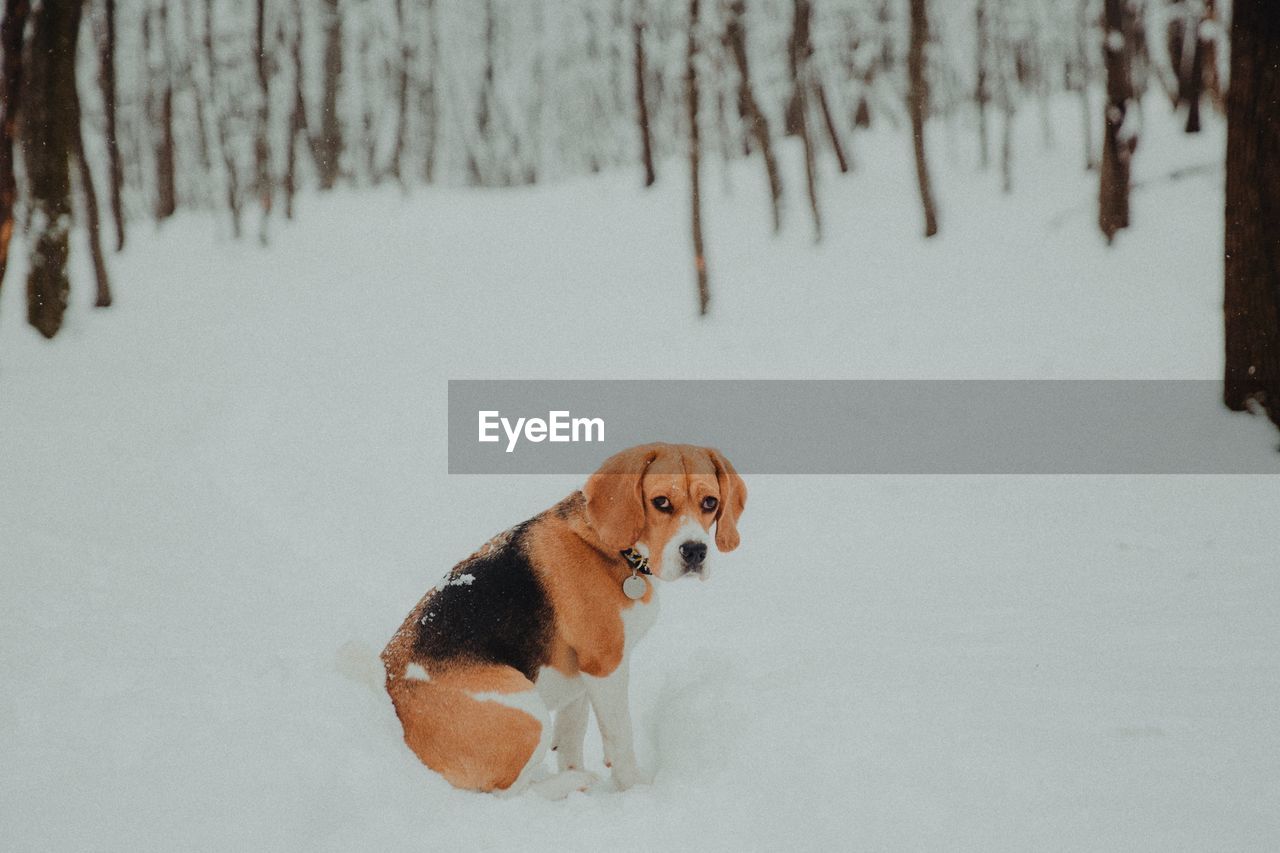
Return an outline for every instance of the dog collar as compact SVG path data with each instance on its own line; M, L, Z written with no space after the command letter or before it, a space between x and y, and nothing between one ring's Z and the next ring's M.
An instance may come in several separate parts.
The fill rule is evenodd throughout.
M647 558L634 548L628 548L620 552L623 557L631 568L631 574L623 581L622 586L623 594L633 601L643 598L648 588L647 582L640 578L637 574L652 575Z
M643 555L633 547L620 551L621 555L626 561L634 573L638 573L646 575L651 575L648 558Z

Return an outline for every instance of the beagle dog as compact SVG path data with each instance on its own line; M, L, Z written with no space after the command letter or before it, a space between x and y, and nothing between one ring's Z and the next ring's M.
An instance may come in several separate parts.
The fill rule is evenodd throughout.
M707 545L712 525L718 551L730 552L740 544L737 523L746 501L746 486L728 460L713 448L657 443L634 447L608 458L583 487L550 509L502 533L457 566L417 604L382 653L388 690L410 749L429 767L459 788L512 794L530 787L553 799L585 788L596 778L584 770L583 749L589 706L594 709L602 737L605 762L619 791L633 786L638 777L628 703L628 659L632 648L652 623L658 609L653 578L708 577ZM548 747L557 753L559 774L533 782Z

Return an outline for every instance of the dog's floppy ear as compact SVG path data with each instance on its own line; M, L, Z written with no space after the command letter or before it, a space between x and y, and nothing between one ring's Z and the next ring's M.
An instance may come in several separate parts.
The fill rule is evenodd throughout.
M715 539L717 547L721 552L728 552L737 548L740 542L740 538L737 528L737 521L745 506L747 491L745 484L732 465L718 450L707 448L715 469L720 496L716 519L716 530Z
M589 477L583 491L586 498L586 512L588 523L606 546L621 550L632 547L639 538L644 528L645 514L641 485L643 474L659 453L655 445L643 445L622 451L608 458L595 473Z

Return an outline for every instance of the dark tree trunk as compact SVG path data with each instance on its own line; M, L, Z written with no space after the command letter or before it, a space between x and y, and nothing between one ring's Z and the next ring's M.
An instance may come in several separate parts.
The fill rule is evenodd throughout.
M839 171L843 174L850 172L850 166L842 143L839 137L839 133L826 95L825 88L821 82L814 80L814 90L817 97L825 128L838 164Z
M1206 40L1201 37L1202 21L1198 20L1193 36L1194 44L1191 50L1191 55L1187 86L1188 115L1185 129L1185 133L1199 133L1201 129L1200 103L1204 87L1204 60L1207 47Z
M423 116L426 136L423 169L424 180L429 184L434 183L438 138L439 114L436 89L439 73L439 58L438 33L434 0L426 0L425 14L426 18L428 58L426 64L426 77L419 94L420 106Z
M343 35L341 14L339 8L340 0L323 0L325 25L324 63L319 135L312 142L312 149L317 171L319 187L323 190L331 189L336 183L340 174L340 165L343 143L341 124L337 109L338 98L343 69Z
M975 98L978 115L978 126L980 165L985 170L989 165L989 134L986 108L991 99L988 83L988 75L990 48L989 30L987 24L987 0L979 0L976 6L975 19L977 44L976 51L976 75Z
M160 82L161 88L157 104L152 88L148 87L151 119L157 126L158 136L155 140L155 160L157 193L155 205L155 217L158 222L168 218L176 212L176 174L175 141L173 127L173 90L168 27L167 6L160 4L158 22L154 26L158 31L153 30L153 18L150 9L143 18L144 51L150 59L152 42L159 39L161 57Z
M810 0L794 0L793 26L788 44L788 65L792 87L792 92L786 108L784 120L784 131L787 136L800 135L805 122L804 88L802 84L807 60L812 51L812 44L810 32L812 17L812 8Z
M656 179L646 86L647 66L644 43L645 23L642 18L642 6L637 12L633 27L634 53L634 74L637 124L641 142L642 163L645 175L644 186L648 187L653 185Z
M727 8L727 15L725 41L739 71L739 85L738 89L739 111L761 151L770 192L774 232L778 233L781 228L782 190L780 175L774 154L770 128L767 119L755 98L751 80L743 19L746 0L731 0Z
M792 36L789 51L793 88L787 116L788 134L798 135L801 139L804 157L807 192L814 225L814 243L820 242L822 238L822 220L817 188L816 153L808 120L809 116L808 96L811 85L811 74L809 64L813 49L810 34L812 8L809 0L794 0L794 10Z
M157 194L156 220L163 220L172 216L177 210L175 141L173 127L173 87L167 83L162 93L159 107L160 135L156 150L158 196Z
M265 245L267 241L267 222L272 209L273 197L273 185L270 169L271 152L269 139L270 117L270 91L271 60L267 53L265 12L267 0L257 0L255 20L255 46L256 72L259 89L259 100L255 133L255 189L262 211L259 233L259 241Z
M932 237L938 233L937 215L926 158L925 129L929 99L926 75L926 62L925 49L929 33L926 0L910 0L910 38L908 56L908 68L909 82L908 105L912 127L916 169L925 222L924 237Z
M15 224L15 210L17 190L14 162L14 149L24 73L22 55L25 26L30 9L28 0L5 0L4 17L0 24L0 48L3 52L3 76L0 85L0 286L2 286L6 271L10 244Z
M1131 11L1126 0L1104 0L1104 52L1107 80L1107 96L1105 114L1105 130L1100 179L1099 225L1109 244L1118 231L1129 226L1130 162L1138 141L1131 122L1125 122L1128 111L1135 108L1133 101L1134 95L1130 76L1131 26Z
M100 84L102 92L105 123L105 138L108 162L108 183L109 199L115 230L115 248L117 252L123 250L125 243L125 222L122 199L123 178L123 166L118 142L117 123L117 86L115 57L116 45L116 0L104 0L105 33L100 48Z
M1280 20L1270 0L1234 0L1230 50L1231 60L1227 107L1228 134L1226 160L1225 253L1225 404L1234 411L1248 410L1252 401L1261 407L1273 423L1280 427Z
M698 47L697 34L699 23L699 0L690 0L688 36L686 58L686 100L689 129L690 192L691 206L691 228L700 316L708 312L710 298L708 275L702 228L700 173L699 92L696 61Z
M76 92L76 98L68 107L74 114L74 154L78 169L78 179L82 204L86 217L87 233L96 286L95 307L109 307L112 303L111 287L100 236L101 228L96 191L90 166L85 155L79 98Z
M294 0L294 31L291 46L291 57L293 69L294 101L291 114L286 153L285 175L283 182L285 208L284 212L286 219L292 220L294 216L294 201L297 190L297 158L298 148L307 138L306 104L303 83L304 68L303 61L303 34L304 22L300 0Z
M48 339L58 332L67 304L69 285L67 270L71 208L69 168L78 133L74 112L66 106L76 102L75 50L82 9L80 0L60 0L41 3L32 16L31 34L24 59L25 72L21 130L31 212L29 273L27 281L28 321Z
M855 127L862 129L869 129L871 126L871 115L869 103L867 98L864 93L859 98L855 113L854 122Z

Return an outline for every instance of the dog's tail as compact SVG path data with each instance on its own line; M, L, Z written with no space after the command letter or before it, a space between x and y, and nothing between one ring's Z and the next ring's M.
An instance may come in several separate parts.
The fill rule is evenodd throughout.
M381 696L385 679L385 669L379 655L363 641L352 638L336 650L334 664L335 668L341 675L354 682L366 686L376 695Z

